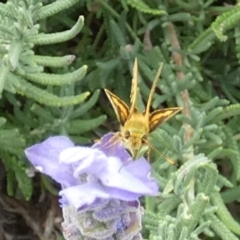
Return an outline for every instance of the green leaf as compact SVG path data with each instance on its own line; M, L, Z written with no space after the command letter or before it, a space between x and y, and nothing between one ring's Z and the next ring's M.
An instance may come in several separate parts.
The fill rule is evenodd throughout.
M209 214L206 218L211 222L211 227L218 236L223 240L238 240L238 236L237 238L228 228L218 217L213 214Z
M33 82L38 83L43 85L54 86L60 86L68 84L72 84L82 79L85 75L87 70L87 66L85 65L80 68L72 72L64 74L55 74L45 73L25 74L21 76Z
M234 219L227 208L222 199L220 193L215 191L215 192L212 193L211 197L211 201L216 207L217 205L217 210L216 212L219 217L221 220L226 226L229 229L233 232L239 235L240 235L240 224L235 220Z
M71 39L77 35L81 30L83 26L84 22L84 17L82 16L80 16L74 26L69 30L63 31L64 32L45 34L39 34L31 36L29 36L28 41L36 45L46 45L58 43L66 41Z
M39 20L44 19L57 13L68 8L69 8L78 2L80 0L67 0L69 1L63 0L59 0L52 3L42 7L37 16L38 21Z
M24 168L20 166L15 162L14 167L13 167L16 179L18 183L18 185L22 192L26 200L29 200L31 197L33 191L33 187L31 179L27 176Z
M141 0L127 0L127 3L132 7L136 9L141 12L146 13L153 15L165 15L168 13L165 10L155 9L150 8L146 3Z
M215 21L213 22L211 26L216 35L221 41L225 41L227 40L227 36L223 34L223 33L232 28L238 24L240 19L240 6L235 6L234 8L228 11L217 17Z
M73 55L68 55L61 57L45 56L35 55L32 57L34 62L43 66L58 68L62 67L67 66L72 63L75 59L75 56Z
M68 129L68 133L73 134L80 134L90 130L96 129L95 128L100 125L106 120L106 116L104 115L102 115L98 117L93 119L83 120L74 120L70 121L70 125Z
M82 102L88 97L90 93L88 92L87 92L74 96L59 97L46 91L34 86L23 79L19 79L21 83L20 85L15 85L15 80L16 78L12 73L10 78L7 79L12 82L12 83L16 89L17 92L22 95L31 98L40 103L50 106L66 106L78 104Z

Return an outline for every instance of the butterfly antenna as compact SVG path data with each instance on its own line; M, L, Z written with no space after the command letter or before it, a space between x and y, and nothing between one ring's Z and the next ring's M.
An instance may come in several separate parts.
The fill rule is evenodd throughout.
M145 139L143 139L144 143L146 143L149 147L155 151L162 157L167 160L170 164L175 165L176 163L170 158L166 157L163 153L158 150L149 142Z
M146 108L146 113L147 117L149 117L150 107L152 100L153 94L154 94L157 83L158 80L161 74L162 69L163 65L163 63L161 63L159 67L158 71L152 85L149 96Z

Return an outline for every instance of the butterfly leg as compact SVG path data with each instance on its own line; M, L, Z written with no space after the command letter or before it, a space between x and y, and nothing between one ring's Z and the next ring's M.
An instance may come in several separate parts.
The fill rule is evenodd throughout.
M116 144L120 139L120 133L118 132L113 135L115 136L113 136L107 141L101 145L101 148L105 149L110 148Z
M127 161L124 162L121 167L120 167L118 172L120 172L122 168L132 161L132 158L130 156L127 160Z
M151 148L149 146L147 153L147 159L150 164L150 158Z

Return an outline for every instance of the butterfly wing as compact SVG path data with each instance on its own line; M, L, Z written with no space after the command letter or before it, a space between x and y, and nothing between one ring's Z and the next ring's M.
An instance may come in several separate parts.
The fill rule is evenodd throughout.
M129 114L129 108L126 103L119 98L108 90L106 89L104 89L107 96L112 105L112 106L120 124L123 126L128 118Z
M145 113L147 118L149 118L150 112L150 108L152 100L153 94L154 94L158 79L159 79L162 69L163 64L161 63L159 67L158 71L152 85L148 99L148 100Z
M149 117L149 126L150 132L151 132L158 127L158 126L172 117L182 109L181 107L177 107L173 108L159 109L152 112Z
M133 75L132 82L131 93L130 100L131 106L129 112L130 116L131 116L133 112L134 112L136 108L136 104L138 91L138 63L137 58L135 58L133 70Z

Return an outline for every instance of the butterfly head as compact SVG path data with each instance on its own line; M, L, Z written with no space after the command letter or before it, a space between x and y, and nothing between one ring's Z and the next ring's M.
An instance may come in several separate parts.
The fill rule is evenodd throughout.
M146 153L148 146L146 143L147 142L148 134L148 129L147 125L143 124L139 124L138 120L140 120L139 118L135 119L135 117L133 122L131 118L123 127L122 127L120 132L124 147L126 148L131 155L133 159L137 159L142 156Z

